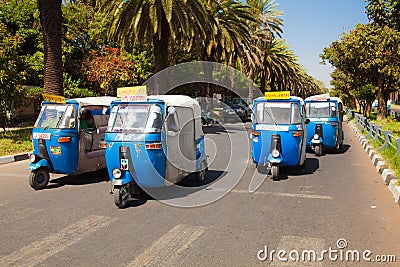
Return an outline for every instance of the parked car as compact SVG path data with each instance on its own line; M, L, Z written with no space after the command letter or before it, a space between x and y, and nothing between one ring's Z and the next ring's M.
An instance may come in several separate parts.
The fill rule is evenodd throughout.
M232 105L227 105L223 110L223 118L225 122L232 121L237 121L238 116L242 122L246 122L249 116L249 114L248 109L244 106L243 105L231 104Z

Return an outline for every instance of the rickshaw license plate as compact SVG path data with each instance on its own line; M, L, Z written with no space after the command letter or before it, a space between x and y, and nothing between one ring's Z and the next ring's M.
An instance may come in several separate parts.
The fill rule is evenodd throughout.
M272 125L256 125L256 130L260 130L275 131L289 131L289 126Z
M50 140L51 138L51 134L49 133L33 133L33 134L32 138L35 139L39 139Z

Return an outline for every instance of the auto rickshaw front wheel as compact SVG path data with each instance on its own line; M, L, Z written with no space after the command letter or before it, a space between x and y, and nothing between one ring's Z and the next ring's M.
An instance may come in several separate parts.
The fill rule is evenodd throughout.
M208 169L206 166L207 164L203 161L201 164L200 169L201 170L196 173L197 177L197 181L199 182L203 182L204 181L206 177L206 173Z
M314 148L315 150L315 154L318 156L321 156L322 154L322 149L323 151L322 144L318 144L320 145L316 145Z
M275 181L279 180L279 166L275 165L274 164L271 168L272 179Z
M114 187L114 201L115 205L119 208L125 208L130 200L131 195L130 190L130 186L129 184L125 184L125 185L117 187Z
M30 173L29 180L30 186L36 190L41 190L47 187L48 183L49 183L50 177L48 169L44 168L40 168L35 170L34 170Z

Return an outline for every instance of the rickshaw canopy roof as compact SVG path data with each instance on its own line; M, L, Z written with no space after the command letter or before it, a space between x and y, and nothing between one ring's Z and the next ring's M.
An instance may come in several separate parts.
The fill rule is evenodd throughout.
M82 106L91 106L89 105L98 106L110 106L111 102L118 99L116 97L106 96L102 96L98 97L77 98L65 100L67 104L77 103L81 105Z

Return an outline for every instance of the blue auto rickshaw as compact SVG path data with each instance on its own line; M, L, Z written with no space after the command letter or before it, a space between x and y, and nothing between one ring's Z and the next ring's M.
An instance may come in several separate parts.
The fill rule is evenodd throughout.
M310 121L306 128L307 132L307 148L312 148L317 156L322 155L324 149L335 149L339 152L341 150L344 138L344 134L342 126L343 118L343 108L342 101L336 97L331 97L323 95L309 97L305 99L306 116Z
M111 106L111 112L107 131L105 136L106 148L105 154L107 167L112 185L114 196L114 201L117 207L124 208L131 199L132 195L139 192L137 187L146 188L158 188L176 183L190 173L195 173L199 181L204 181L207 168L207 164L204 146L204 135L202 130L201 109L197 101L187 96L175 95L162 95L160 96L148 96L146 100L140 101L114 101Z
M31 172L29 178L29 182L31 187L37 190L44 189L47 185L50 179L50 173L63 174L78 174L98 170L106 167L104 156L104 150L100 147L100 143L104 138L106 127L107 129L109 107L112 101L116 99L115 97L89 97L83 98L69 99L60 103L49 101L44 101L39 115L32 131L33 153L29 155L30 163L28 168Z
M261 97L254 100L254 118L252 126L252 158L255 164L268 167L272 175L272 179L279 180L279 170L281 166L304 166L306 157L306 136L305 125L307 122L304 117L303 110L303 100L298 97L288 95L279 99L268 99L265 97Z

